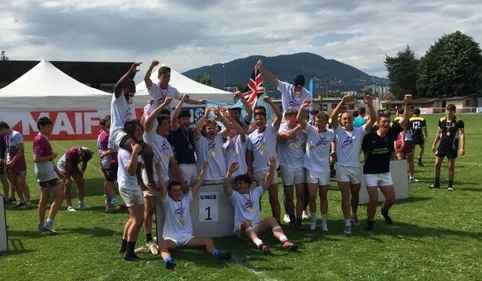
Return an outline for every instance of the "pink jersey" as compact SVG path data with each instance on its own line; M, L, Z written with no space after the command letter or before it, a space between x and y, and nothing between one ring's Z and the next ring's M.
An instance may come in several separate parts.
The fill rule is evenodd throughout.
M57 177L57 173L55 172L53 160L43 162L35 163L34 166L35 174L39 182L43 182L58 178ZM33 153L38 156L43 156L43 157L52 155L53 151L49 141L46 137L39 135L34 138L33 143Z

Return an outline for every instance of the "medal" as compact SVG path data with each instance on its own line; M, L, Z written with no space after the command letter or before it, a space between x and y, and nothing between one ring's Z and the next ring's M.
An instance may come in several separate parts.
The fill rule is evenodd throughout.
M182 219L180 219L179 222L182 226L183 225L185 224L185 221Z
M266 150L266 146L263 145L261 149L264 153Z
M446 135L449 136L450 136L450 131L447 130L447 131Z
M310 145L309 148L311 150L312 150L316 147L314 145Z
M236 151L235 153L234 151L232 154L232 157L236 157L237 155Z
M167 156L164 154L163 153L162 159L165 160L167 159Z
M214 151L211 152L212 157L215 157L216 156L216 152Z
M294 141L293 146L294 148L298 148L300 146L295 142Z
M254 208L250 208L250 212L249 210L250 214L254 214L255 211Z
M193 150L193 147L190 143L188 146L189 150Z

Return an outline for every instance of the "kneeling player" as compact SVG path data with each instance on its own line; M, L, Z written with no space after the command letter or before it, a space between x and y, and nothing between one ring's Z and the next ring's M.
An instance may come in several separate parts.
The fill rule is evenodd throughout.
M208 167L207 160L205 160L196 185L192 187L191 191L187 188L186 190L182 190L179 182L174 181L170 182L168 188L166 188L160 169L160 165L156 165L157 174L159 179L160 193L165 214L165 219L163 231L163 240L159 244L159 249L166 268L171 269L176 266L170 255L169 251L178 247L204 247L208 253L219 259L231 259L231 253L222 253L217 250L211 238L194 237L192 227L190 213L190 205L199 189L203 181Z
M91 208L84 203L84 189L85 181L83 176L85 171L87 167L87 162L92 158L93 154L89 148L85 147L75 147L70 149L62 156L57 165L57 167L60 172L64 177L63 180L65 185L64 190L65 199L68 206L66 211L75 211L72 205L71 194L71 189L72 177L75 182L77 186L79 200L78 205L80 209L86 209ZM82 165L80 171L78 166L81 161Z
M246 175L238 175L235 179L238 191L233 190L230 184L232 175L237 169L238 162L232 162L229 167L224 183L224 190L226 195L231 198L234 211L234 233L239 239L248 238L259 248L262 253L267 254L271 251L258 237L263 236L271 229L275 238L279 239L282 244L283 249L295 251L299 247L290 242L274 217L270 217L260 221L260 199L263 193L269 188L274 176L276 172L276 156L270 156L268 164L269 170L262 185L250 190L251 178Z

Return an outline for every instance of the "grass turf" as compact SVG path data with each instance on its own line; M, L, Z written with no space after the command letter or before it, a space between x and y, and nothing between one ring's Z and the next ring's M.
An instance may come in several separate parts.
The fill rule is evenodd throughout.
M439 116L427 116L430 137L423 168L416 167L416 176L421 182L410 184L410 199L397 203L390 213L396 225L386 226L378 210L374 233L363 231L366 217L366 206L359 208L360 227L354 227L351 237L343 235L343 221L340 206L340 194L336 191L329 191L328 234L322 234L320 228L312 232L307 229L303 233L284 227L288 237L302 247L300 253L287 253L274 246L280 243L270 236L264 240L272 249L274 256L263 256L252 244L231 238L214 239L218 249L231 251L234 256L233 261L227 262L218 261L199 250L177 250L172 253L178 265L174 271L165 271L161 258L141 253L142 262L138 263L126 263L118 252L123 225L128 216L126 210L113 214L104 214L103 179L98 169L98 159L94 158L86 172L86 201L93 209L67 213L65 203L56 218L55 225L59 235L53 236L36 233L37 216L36 209L31 210L7 208L9 251L0 258L0 280L152 280L228 280L234 278L242 280L475 280L480 277L480 261L482 257L482 206L480 180L482 176L481 147L482 128L475 125L482 120L482 115L461 115L466 125L466 156L457 158L454 192L446 191L447 168L445 160L442 170L441 190L430 190L426 187L432 183L434 157L430 150ZM33 205L37 206L39 194L32 167L32 143L26 143L26 152L29 163L28 179ZM66 149L80 144L95 149L96 141L56 141L52 146L61 155ZM267 196L263 196L263 218L271 214ZM144 244L145 236L142 230L137 246ZM74 193L74 207L78 202Z

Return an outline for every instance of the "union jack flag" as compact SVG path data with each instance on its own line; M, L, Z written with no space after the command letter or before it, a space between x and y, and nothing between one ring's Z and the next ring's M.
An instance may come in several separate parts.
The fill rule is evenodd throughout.
M243 95L253 109L256 106L257 100L265 93L262 76L258 66L256 65L252 73L250 80L249 80L247 85L243 92Z

